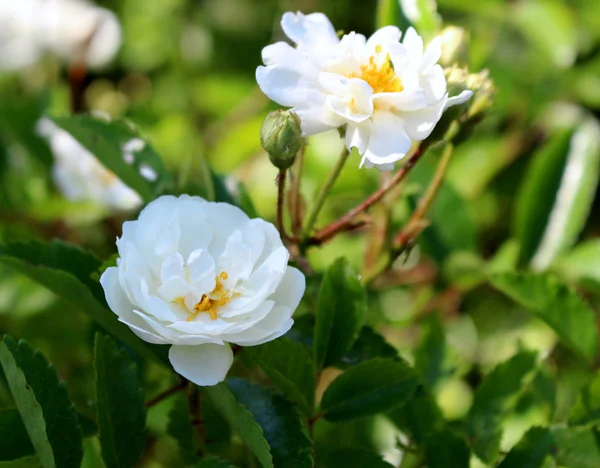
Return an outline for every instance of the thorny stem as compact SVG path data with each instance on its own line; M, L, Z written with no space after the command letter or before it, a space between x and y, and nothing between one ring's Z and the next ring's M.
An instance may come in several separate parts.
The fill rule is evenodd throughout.
M312 245L321 245L334 237L340 232L346 231L353 226L353 219L359 214L365 211L378 202L405 178L424 153L424 149L421 145L409 158L403 167L398 170L388 182L364 201L350 210L344 215L324 228L317 232L315 236L310 240Z
M149 408L160 402L179 391L183 389L187 386L188 382L187 380L183 379L181 382L157 395L157 396L146 402L144 406L147 408Z
M304 226L303 237L308 239L320 212L324 204L326 199L340 174L351 152L344 146L337 161L332 170L327 180L321 189L314 204L307 217L306 225Z

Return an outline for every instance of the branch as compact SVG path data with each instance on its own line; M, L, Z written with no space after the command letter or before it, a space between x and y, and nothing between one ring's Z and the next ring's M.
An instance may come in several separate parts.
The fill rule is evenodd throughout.
M188 381L184 379L181 382L157 395L157 396L146 402L144 406L147 408L149 408L160 402L179 391L183 389L187 386Z

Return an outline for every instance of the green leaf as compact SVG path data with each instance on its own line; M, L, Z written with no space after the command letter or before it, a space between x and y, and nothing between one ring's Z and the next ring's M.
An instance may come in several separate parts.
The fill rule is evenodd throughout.
M591 281L600 284L600 239L591 239L591 240L583 242L574 247L571 251L557 259L554 265L553 270L569 281Z
M446 351L446 341L443 327L438 313L430 315L427 320L426 330L420 342L415 350L415 368L421 375L429 388L434 388L436 384L446 373L443 367Z
M83 146L88 150L108 169L114 173L128 186L138 193L147 202L151 202L156 196L173 189L173 180L171 175L166 169L159 155L146 143L140 151L134 153L133 163L129 164L125 161L122 146L128 142L139 137L136 131L127 122L120 120L110 121L90 116L77 115L73 116L52 118L54 123L69 133ZM148 180L140 173L150 168L156 175L156 180Z
M540 427L534 427L529 429L518 444L513 447L497 468L543 468L546 457L555 449L555 443L554 438L549 429Z
M420 446L427 436L436 431L442 429L444 422L443 416L436 402L430 393L421 385L417 390L412 398L403 405L388 413L389 419L413 441Z
M546 269L559 254L563 253L574 244L585 224L595 196L600 170L600 144L599 127L596 122L588 121L573 132L566 132L559 134L552 139L534 156L516 205L515 232L521 246L521 261L532 265L537 270Z
M377 4L376 17L376 29L379 29L383 27L388 25L397 26L400 20L400 9L398 0L378 0Z
M403 15L412 23L420 34L428 39L430 39L438 33L441 25L441 19L437 13L437 5L435 0L399 0Z
M516 403L516 397L522 389L524 379L534 368L536 360L536 352L521 352L507 361L496 366L484 379L475 392L474 401L467 418L467 429L472 442L473 450L480 459L487 463L491 463L498 457L502 435L502 429L501 424L506 414Z
M596 374L592 380L586 385L582 389L578 399L571 411L569 418L569 425L585 425L593 422L595 423L600 421L600 374Z
M554 437L558 448L558 451L555 456L557 464L564 467L572 468L597 468L600 464L600 446L597 432L588 428L557 428L552 431Z
M67 395L66 386L59 382L56 372L39 352L34 352L27 343L21 340L18 344L10 337L5 335L0 343L0 360L8 385L32 444L43 468L52 467L79 467L83 456L82 443L82 435L75 410Z
M121 350L112 338L96 333L94 351L95 365L96 395L96 408L100 442L102 450L102 457L107 467L128 467L133 466L140 456L145 446L146 435L145 430L146 410L144 406L144 394L137 375L137 368L125 351Z
M100 261L93 256L74 246L58 241L54 241L47 243L33 242L0 244L0 262L10 266L16 270L49 289L61 298L66 300L88 315L97 322L107 331L129 346L143 357L166 359L166 347L155 346L144 343L129 330L127 326L119 322L116 315L103 306L104 302L104 294L100 285L90 278L101 265Z
M187 398L182 394L177 394L174 398L174 403L169 415L169 419L167 427L167 434L174 438L178 443L182 461L187 464L192 463L197 460L195 444L193 436L194 427L192 426L190 418L190 408Z
M319 368L330 365L340 360L350 349L357 338L364 321L367 305L366 293L356 273L345 258L340 258L334 262L325 274L319 295L317 307L314 341L314 355L315 365Z
M216 456L209 456L200 461L192 466L195 468L232 468L233 466L224 460Z
M343 363L349 366L354 366L362 362L379 357L384 358L392 358L398 356L397 350L391 345L379 334L370 327L366 326L361 328L359 336L351 348L342 359Z
M470 451L468 446L464 439L457 434L447 429L445 429L434 433L427 438L425 444L425 458L429 467L460 468L468 468L470 461Z
M332 452L326 459L325 466L328 468L346 468L350 467L381 468L392 468L393 466L385 461L377 454L361 448L347 448Z
M250 356L253 361L260 366L267 375L283 392L289 400L297 404L306 415L311 416L313 410L315 387L315 372L310 354L302 344L285 337L257 346L244 348L244 353Z
M597 331L594 313L578 294L561 283L553 277L545 274L529 274L507 273L492 276L491 281L493 286L527 309L533 314L548 324L558 335L563 343L589 363L594 360L597 350Z
M385 359L377 358L360 364L346 371L332 382L325 392L321 404L321 409L326 420L335 421L351 420L378 413L388 411L404 403L413 395L418 383L418 378L416 372L401 360L389 358Z
M2 408L0 411L0 461L14 460L34 453L34 449L31 442L18 410L15 408Z
M270 447L264 436L263 430L245 406L237 402L235 397L226 383L223 382L215 386L209 387L204 387L203 390L210 398L218 411L222 414L232 428L236 431L264 468L273 468L273 458L270 451Z
M300 415L292 405L280 395L238 378L232 378L227 380L230 389L239 403L245 406L253 416L255 420L262 428L264 436L270 447L274 467L284 466L291 468L309 468L313 467L312 450L312 444Z

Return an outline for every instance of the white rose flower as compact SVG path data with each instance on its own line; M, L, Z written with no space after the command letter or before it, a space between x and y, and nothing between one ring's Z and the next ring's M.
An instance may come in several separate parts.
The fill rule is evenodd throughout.
M107 169L85 148L71 134L56 126L50 119L42 118L37 125L37 132L48 140L54 157L54 164L52 170L53 179L62 194L68 199L75 201L92 201L111 209L127 211L137 208L141 205L142 201L139 194L126 185L113 173ZM123 157L134 154L130 151L125 151Z
M0 1L0 69L17 70L31 65L42 55L47 52L56 55L68 63L83 63L92 68L99 68L104 66L114 58L121 44L121 28L117 17L110 11L83 0L26 0L10 1Z
M300 271L288 265L289 254L273 225L261 219L251 219L237 207L223 203L207 202L200 197L178 196L162 196L146 206L137 220L123 223L123 236L117 240L118 254L117 267L108 268L100 279L110 309L141 339L154 344L171 344L169 359L176 372L198 385L213 386L224 379L233 361L233 354L229 343L245 346L254 346L276 339L287 332L293 324L292 316L305 291L305 277Z
M443 113L449 106L465 102L473 93L466 91L455 97L448 97L444 70L437 64L442 52L440 38L434 39L425 50L422 38L411 27L407 32L402 43L399 42L402 33L397 27L389 26L379 29L367 40L363 35L352 32L339 39L328 18L319 12L307 15L288 13L283 14L281 25L286 35L296 44L295 48L282 41L263 48L262 54L265 65L257 68L256 76L259 86L268 97L281 105L290 107L300 118L304 135L309 136L346 125L346 145L349 149L355 146L363 157L361 165L391 171L395 162L403 158L409 150L413 141L421 141L429 136Z

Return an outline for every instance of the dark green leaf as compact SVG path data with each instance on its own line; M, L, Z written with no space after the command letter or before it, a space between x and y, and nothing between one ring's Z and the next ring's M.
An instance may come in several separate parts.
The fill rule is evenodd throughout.
M167 434L174 438L178 443L181 457L184 462L188 463L192 463L196 457L194 454L195 449L195 445L193 437L193 427L191 423L189 403L184 394L177 394L174 398L173 406L169 414L169 419L167 427Z
M354 366L362 362L379 357L386 358L396 357L399 354L393 346L386 342L384 338L370 327L364 326L361 330L358 338L352 347L342 359L343 363L349 366Z
M264 436L263 430L245 406L237 402L235 397L229 388L227 384L223 382L215 386L209 387L204 387L203 391L209 396L216 408L228 422L232 428L236 431L264 468L273 468L273 458L270 451L270 447Z
M311 356L303 345L288 338L284 337L259 346L247 347L243 350L253 361L257 363L275 384L282 390L289 400L297 404L302 411L308 416L312 415L315 389L315 371L313 367Z
M146 410L144 406L144 394L138 378L136 366L125 351L119 349L115 341L111 338L97 333L94 346L96 389L96 405L100 444L102 449L102 457L107 467L128 467L133 466L140 456L144 448L146 439L145 428Z
M524 378L534 369L537 354L533 352L521 352L507 361L495 367L485 378L475 392L473 404L468 415L467 424L469 435L472 440L472 448L476 455L486 463L491 463L498 457L502 435L502 429L501 424L506 413L515 402L515 397L522 388Z
M210 456L203 459L197 463L191 466L195 468L232 468L233 466L224 460L218 457L214 456Z
M390 410L404 403L413 395L418 383L418 378L416 372L401 360L389 358L385 359L377 358L360 364L347 370L333 381L324 393L321 406L324 417L331 421L350 420Z
M98 259L76 247L57 241L53 241L48 243L36 242L0 244L0 262L10 266L35 281L49 289L60 297L70 302L83 312L88 314L106 330L129 346L142 356L153 358L157 356L166 361L166 349L162 347L149 345L143 342L130 331L127 326L118 321L116 315L103 306L104 300L104 294L100 285L92 281L91 276L101 265Z
M595 196L600 170L600 147L599 128L596 122L588 121L582 125L574 132L565 132L556 136L535 155L516 205L515 231L521 246L521 262L530 262L537 269L546 269L555 257L573 245L584 226Z
M556 278L541 274L527 274L508 273L491 276L492 285L507 295L541 319L554 329L566 346L570 348L590 364L595 357L597 349L597 333L594 313L578 294L559 282Z
M79 467L83 455L82 444L82 435L75 410L67 395L66 386L59 382L56 372L39 352L35 352L23 341L17 343L6 334L0 343L0 363L24 425L40 462L43 467Z
M446 340L442 324L439 315L436 313L430 315L426 320L426 329L422 338L419 344L415 350L415 368L421 375L429 388L434 388L435 384L446 374L443 367L446 351Z
M29 438L29 436L20 416L19 411L15 408L5 408L0 410L0 461L14 460L34 453L34 449Z
M77 141L94 155L108 169L114 173L127 185L139 194L146 202L150 202L158 195L173 188L172 176L165 168L160 156L146 143L140 151L134 153L134 160L131 165L125 161L122 146L128 142L139 137L136 131L130 125L123 121L108 121L90 116L56 117L52 118L54 123L72 135ZM149 168L156 174L156 180L149 180L142 176L141 171Z
M533 427L526 433L518 444L512 448L508 454L500 464L498 468L540 468L544 466L544 462L546 458L553 450L555 446L555 442L552 434L548 428Z
M351 268L346 259L340 258L334 262L325 274L319 295L316 316L314 343L314 353L315 365L319 368L330 365L340 360L349 350L356 339L363 324L367 306L366 293L359 280L357 273Z
M227 381L230 389L239 403L243 404L254 417L255 421L261 426L266 440L270 447L274 467L284 466L291 468L309 468L313 466L312 451L312 443L308 436L300 415L294 407L280 395L238 378L232 378Z
M600 464L600 450L599 437L596 431L587 428L557 428L552 431L558 450L555 456L557 464L564 467L573 468L597 468Z
M470 452L466 441L457 434L447 429L445 429L434 433L427 437L425 444L425 456L428 467L461 468L468 468L470 461Z
M582 389L578 399L571 411L569 418L569 425L584 425L592 422L596 422L600 421L600 374L596 374L592 380L585 386Z
M381 468L391 468L394 466L384 461L378 454L377 454L361 448L348 448L346 449L336 450L327 457L325 465L328 468L346 468L350 467Z
M258 215L247 190L244 183L231 176L225 176L217 173L209 168L212 179L212 182L214 190L214 201L232 204L237 206L245 212L249 217L253 218L258 217Z
M394 424L406 434L416 444L421 445L428 435L442 428L444 421L441 411L433 397L425 388L421 386L417 390L412 398L403 405L388 413L388 416Z

